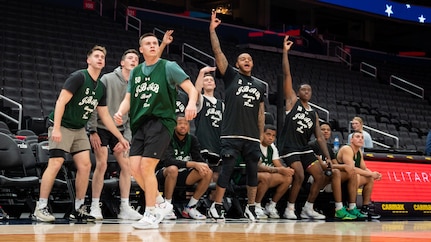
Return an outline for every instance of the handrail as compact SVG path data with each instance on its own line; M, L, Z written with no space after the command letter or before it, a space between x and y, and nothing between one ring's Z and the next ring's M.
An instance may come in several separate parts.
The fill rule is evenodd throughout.
M126 17L126 21L125 30L128 30L129 25L132 29L138 30L138 37L142 36L141 35L141 31L142 21L140 19L133 16L127 13ZM138 26L136 26L132 24L129 22L129 18L131 18L137 21L138 22Z
M343 47L343 43L338 41L329 40L325 40L324 43L326 43L326 47L327 51L326 49L327 56L336 56L336 49L334 49L334 53L330 53L330 48L331 44L335 44L333 46L342 48Z
M377 69L376 67L365 62L361 62L360 65L360 72L366 73L367 74L375 78L377 78ZM368 67L374 71L372 72L368 71L363 68L364 66L367 67Z
M182 48L182 62L184 62L184 56L185 56L203 65L217 66L216 65L215 58L212 56L186 43L183 43ZM210 64L204 62L191 55L187 53L186 54L186 49L188 48L212 60L212 63Z
M326 122L329 122L329 110L326 109L313 103L309 102L308 103L311 107L316 108L326 113Z
M352 65L351 61L351 57L350 53L349 53L343 49L338 46L337 47L335 53L336 57L338 57L338 58L349 66L349 69L351 69ZM340 53L337 52L338 49Z
M21 104L17 102L2 95L0 95L0 99L2 99L12 104L12 105L16 105L18 108L19 109L18 120L12 117L1 111L0 110L0 115L13 122L17 124L18 126L18 130L21 130L22 118L23 109Z
M371 127L366 125L363 125L363 128L367 129L371 131L379 133L385 136L387 136L391 138L395 139L395 148L399 148L399 137L396 136L382 131ZM377 141L373 140L372 141L372 142L378 145L382 146L386 148L390 148L390 147L386 145L381 145L383 144ZM352 121L349 122L348 132L350 135L351 131L351 123Z
M411 83L401 78L394 75L391 75L390 78L390 85L398 88L402 90L420 98L424 99L424 88L421 87ZM398 80L401 82L407 85L408 86L415 88L421 92L421 94L418 94L403 87L399 85L394 83L393 80L394 79Z
M387 149L392 148L390 146L382 143L375 140L372 140L373 143L378 145Z

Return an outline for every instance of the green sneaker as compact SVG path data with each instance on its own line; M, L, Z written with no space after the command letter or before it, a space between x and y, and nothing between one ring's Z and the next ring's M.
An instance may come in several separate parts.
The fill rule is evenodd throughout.
M343 207L343 208L336 211L335 214L335 218L343 220L355 220L357 217L354 215L353 215L347 211L345 207Z
M350 212L350 214L355 216L359 219L366 219L367 217L368 216L360 212L360 210L356 207L353 209L352 209L347 210L349 214Z

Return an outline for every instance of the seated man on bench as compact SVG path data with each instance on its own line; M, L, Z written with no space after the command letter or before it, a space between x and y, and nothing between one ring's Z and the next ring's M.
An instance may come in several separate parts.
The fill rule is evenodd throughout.
M255 212L259 219L270 217L271 218L280 218L280 217L276 208L277 203L287 191L292 182L292 176L294 175L294 171L292 168L284 166L280 160L277 147L274 144L276 136L276 127L273 125L264 125L264 133L262 138L260 147L262 152L261 160L258 164L258 184L256 198L256 208ZM275 192L270 201L266 205L264 211L261 206L261 202L265 194L269 188L276 188Z
M164 158L159 164L156 176L159 184L164 184L164 195L167 202L172 203L173 194L176 186L190 186L197 185L193 195L182 212L182 216L186 218L199 219L206 219L206 216L200 213L196 208L197 203L201 197L207 190L212 177L212 172L207 163L205 163L200 153L200 145L196 136L189 134L190 124L182 114L177 114L177 125L174 130L174 134L170 145L166 151ZM165 216L165 219L175 219L177 218L173 210L172 213Z
M358 210L356 206L357 188L357 184L356 173L353 165L349 164L341 164L337 162L336 157L330 144L327 143L328 147L328 151L330 155L331 161L326 162L330 162L329 167L332 168L330 173L325 172L327 184L331 183L330 184L332 189L335 202L335 218L343 220L347 220L362 219L366 217ZM326 141L328 142L331 136L331 127L329 123L323 122L319 124L322 132L322 133ZM348 201L348 207L347 209L343 206L342 195L342 183L347 183ZM309 143L320 160L322 153L316 141L312 141ZM323 169L327 169L325 166ZM329 185L324 188L326 189Z
M363 154L361 150L364 144L364 137L361 131L354 131L349 141L349 144L342 147L337 154L336 161L340 164L346 165L353 166L357 177L357 188L363 187L362 194L363 200L362 204L361 213L369 219L379 219L380 215L373 212L374 211L370 208L371 200L371 195L373 187L375 181L381 180L382 174L376 171L372 171L367 168L363 158Z

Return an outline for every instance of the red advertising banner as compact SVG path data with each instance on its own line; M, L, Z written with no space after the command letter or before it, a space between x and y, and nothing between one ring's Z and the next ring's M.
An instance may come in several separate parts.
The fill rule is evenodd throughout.
M378 202L431 202L431 164L406 163L398 162L365 161L368 168L374 171L379 171L382 175L382 179L374 183L372 195L372 200Z
M83 9L86 10L94 10L95 8L95 3L91 0L84 0L83 3Z
M136 9L128 8L126 10L127 13L126 14L130 16L136 17Z
M431 164L407 162L396 162L392 161L386 162L374 160L372 161L365 161L368 168L374 171L379 171L382 175L382 179L374 183L371 199L375 205L375 211L383 216L392 216L401 217L399 216L422 217L424 216L429 217L431 214Z

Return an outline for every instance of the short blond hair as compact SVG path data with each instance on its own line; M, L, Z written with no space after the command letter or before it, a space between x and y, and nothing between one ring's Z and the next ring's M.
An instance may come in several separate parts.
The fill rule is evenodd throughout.
M100 51L104 53L105 57L107 53L107 52L106 48L102 46L98 45L95 45L93 48L88 51L87 56L88 58L93 52L98 51Z

